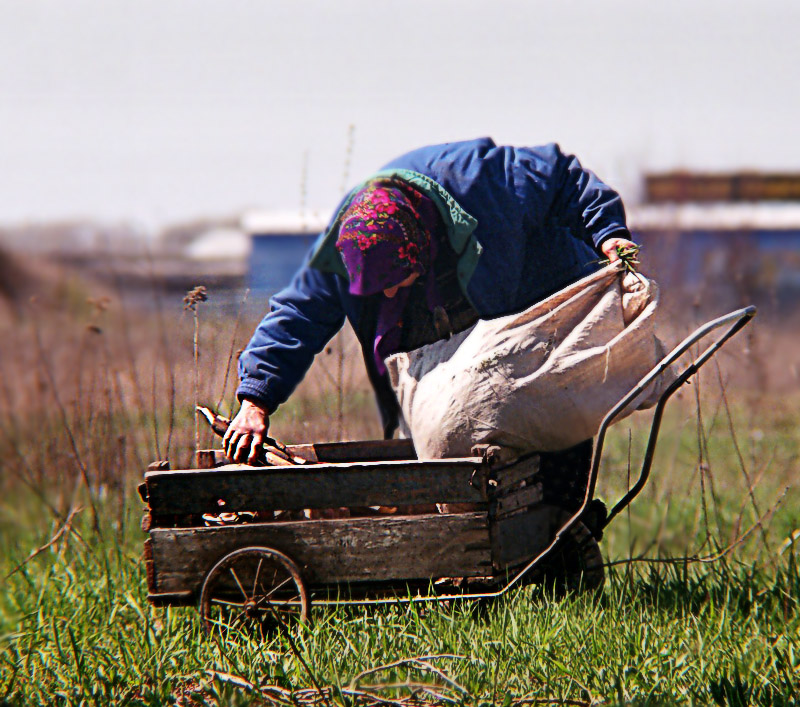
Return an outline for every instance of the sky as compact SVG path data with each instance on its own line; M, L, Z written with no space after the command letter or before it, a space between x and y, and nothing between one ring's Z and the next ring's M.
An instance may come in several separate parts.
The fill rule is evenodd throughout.
M741 169L800 171L800 95L797 74L800 62L800 3L796 0L405 0L401 3L347 0L0 0L0 225L81 217L154 226L199 217L227 216L249 208L329 210L345 189L400 153L425 144L490 135L499 143L534 145L555 140L634 202L639 198L642 172L683 168L711 171Z

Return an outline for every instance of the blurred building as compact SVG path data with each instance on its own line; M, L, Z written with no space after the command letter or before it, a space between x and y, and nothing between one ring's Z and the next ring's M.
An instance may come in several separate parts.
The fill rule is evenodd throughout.
M683 171L660 174L653 174L645 176L645 200L649 203L677 203L796 202L800 203L800 174L782 173L752 173L748 172L724 174L683 172Z
M756 302L793 308L800 297L800 174L708 174L678 172L648 175L645 179L644 203L628 208L629 223L636 239L642 244L645 270L659 281L666 298L678 301L701 299L717 306ZM287 284L302 262L314 241L327 224L329 215L252 211L243 216L238 228L251 239L245 279L256 300L273 293Z
M680 172L647 176L645 180L645 203L629 210L629 222L633 233L644 248L643 255L649 272L673 293L713 300L724 300L733 304L755 301L767 301L780 307L794 307L800 293L800 174L698 174Z
M251 241L249 263L247 271L247 285L255 296L271 294L287 285L301 264L314 241L327 225L328 217L322 217L317 214L303 214L299 212L275 212L254 211L244 214L241 223L241 229L250 236Z

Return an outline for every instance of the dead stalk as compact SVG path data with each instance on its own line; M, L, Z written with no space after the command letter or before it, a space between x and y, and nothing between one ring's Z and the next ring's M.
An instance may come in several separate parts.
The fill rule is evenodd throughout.
M193 353L194 369L193 373L194 387L194 408L196 409L199 404L199 316L198 306L201 302L205 302L208 298L205 286L197 286L188 292L184 298L184 310L188 309L192 311L194 325L193 334ZM194 417L195 431L195 442L194 449L196 453L200 448L200 423L199 418L196 414Z
M717 374L719 382L730 435L732 440L739 464L740 469L746 481L748 494L754 511L757 517L761 515L759 505L756 500L754 492L754 484L747 469L740 447L734 426L732 415L728 401L726 387L722 378L719 362L715 361ZM773 557L773 553L765 531L762 527L761 530L761 535L764 546L767 551L768 556Z
M225 372L220 394L215 410L219 411L225 398L231 367L236 349L235 347L240 324L243 312L249 297L250 290L246 289L242 299L239 305L231 338L231 342L226 364ZM232 418L233 413L233 406L227 411Z
M408 665L417 667L435 674L457 690L467 693L466 689L451 679L444 673L429 662L432 660L442 659L465 660L466 656L451 654L439 654L437 655L427 655L410 658L406 658L363 671L354 677L350 683L350 687L355 687L364 677L388 670Z
M690 564L694 563L709 564L716 562L728 555L738 546L746 540L758 529L763 530L764 523L770 521L779 507L789 490L788 486L776 501L749 529L720 551L704 556L697 554L687 556L670 558L655 558L647 557L643 554L632 558L604 563L605 567L620 565L626 565L637 562L657 564Z
M82 480L86 488L92 512L93 528L98 535L102 535L100 528L99 515L87 469L80 451L71 425L68 418L67 413L58 393L58 388L52 372L52 362L47 358L42 340L37 318L34 314L33 320L34 324L33 330L39 364L50 387L52 397L61 420L62 426L68 438L75 462Z
M168 384L169 406L169 414L167 436L162 456L159 440L159 426L158 422L159 396L160 390L157 384L157 367L153 366L152 379L152 417L157 459L169 459L175 425L176 395L176 385L174 368L170 352L169 339L163 311L163 302L158 290L152 254L149 248L146 252L148 263L148 274L151 282L154 301L158 334L164 368L164 375Z
M72 521L76 514L83 510L81 506L72 509L61 527L51 538L46 544L33 551L4 578L7 580L34 558L58 542L61 537L70 534Z

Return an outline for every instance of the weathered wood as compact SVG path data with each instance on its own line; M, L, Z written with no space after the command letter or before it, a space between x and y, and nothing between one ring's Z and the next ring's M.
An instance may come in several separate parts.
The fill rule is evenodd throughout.
M249 524L217 528L151 529L152 547L156 586L150 586L150 593L199 592L204 577L217 561L237 548L253 546L269 547L285 553L300 565L304 579L310 584L345 582L429 579L445 576L485 576L491 574L491 558L487 514L479 512L450 515L397 516L349 519Z
M416 460L417 456L412 441L408 439L394 439L390 440L375 440L295 445L288 445L287 449L293 454L313 462L328 463L335 463L369 461Z
M229 463L229 461L222 450L197 450L195 456L197 468L202 469L211 469L221 464Z
M543 489L541 483L535 483L532 485L518 490L511 494L500 498L496 500L495 514L498 518L502 516L534 504L543 502Z
M521 565L529 561L549 545L559 527L558 521L564 511L556 507L538 503L527 511L491 522L492 548L492 558L495 569L500 570Z
M540 457L536 455L522 460L511 466L498 470L494 474L496 482L493 491L494 496L501 496L519 485L522 481L527 480L533 477L539 472L540 466Z
M387 461L416 460L417 458L412 441L407 439L395 439L391 440L378 440L292 445L286 445L289 454L311 463L341 463L371 461ZM197 451L198 468L211 468L232 463L221 448Z
M291 455L278 448L264 445L259 451L259 466L267 465L270 466L292 466L310 463L305 459L295 455ZM227 457L222 449L212 449L210 450L198 450L196 453L196 462L197 468L205 469L209 469L233 463L231 459Z
M211 449L213 450L199 450L196 454L196 468L201 469L213 469L222 466L229 466L237 464L227 456L223 450ZM260 451L260 464L253 465L258 467L267 466L295 466L299 464L306 464L311 463L306 460L295 457L296 462L290 459L286 455L281 452L276 453L265 448Z
M202 469L210 469L225 465L229 465L234 462L227 457L222 449L207 449L196 451L196 460L197 468Z
M145 540L143 554L145 566L148 590L151 593L155 592L156 582L153 558L152 539L149 538Z
M168 472L149 472L146 476L148 502L154 515L241 511L290 510L309 508L332 508L358 506L400 506L437 503L480 503L486 500L482 469L476 458L428 461L373 462L285 467L257 467L234 465L208 470L179 470Z
M509 464L515 460L519 455L514 451L506 447L484 443L475 445L471 449L471 455L485 459L490 466L504 466Z
M292 461L284 456L286 455L276 453L266 449L263 452L264 458L268 466L297 466L296 462Z
M188 591L182 592L156 593L148 592L148 600L150 604L156 607L179 606L187 606L196 605L197 599L194 592Z

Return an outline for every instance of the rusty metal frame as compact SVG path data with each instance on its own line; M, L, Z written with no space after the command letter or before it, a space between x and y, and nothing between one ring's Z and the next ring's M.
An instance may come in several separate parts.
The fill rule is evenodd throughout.
M618 501L609 513L604 525L605 526L629 504L641 492L649 477L665 405L675 392L687 382L705 363L709 361L724 344L750 322L757 312L755 306L749 306L709 322L689 336L664 359L655 372L655 377L708 334L732 322L729 329L692 362L665 390L660 397L655 407L646 449L639 477L623 498ZM593 458L590 476L590 499L593 494L599 467L599 460L607 429L619 412L647 386L649 375L637 387L606 416L598 433L595 454Z

